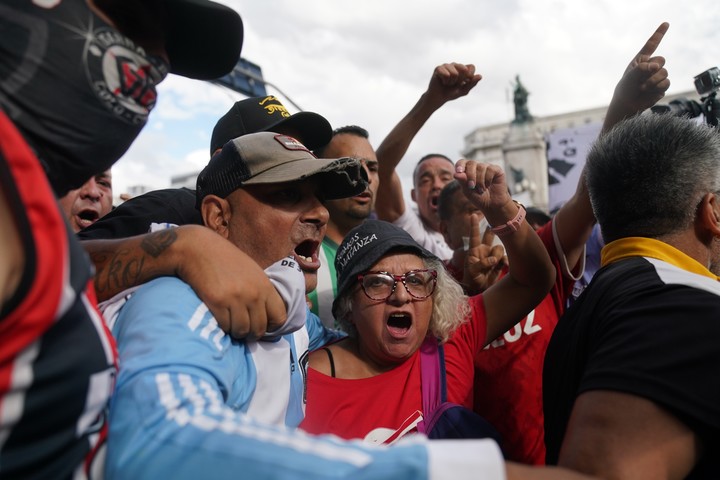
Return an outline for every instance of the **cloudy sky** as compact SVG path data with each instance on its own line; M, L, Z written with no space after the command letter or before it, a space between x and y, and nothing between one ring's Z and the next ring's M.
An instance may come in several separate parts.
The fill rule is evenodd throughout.
M425 90L434 66L451 61L475 64L484 79L469 95L444 106L422 129L399 168L407 176L419 156L431 152L442 152L453 158L459 157L465 135L480 126L508 122L513 118L511 83L517 74L530 92L528 106L534 116L544 116L606 105L627 63L661 22L668 21L671 27L657 53L666 57L672 84L670 94L693 90L693 76L720 63L720 3L716 0L418 0L262 0L220 0L240 12L246 28L242 56L262 67L264 78L281 89L267 88L293 112L297 111L285 95L303 109L323 114L334 128L353 123L367 128L375 147ZM159 88L159 100L146 128L125 156L113 168L116 195L133 185L168 188L171 176L200 170L208 161L210 134L216 120L244 96L222 87L171 75Z

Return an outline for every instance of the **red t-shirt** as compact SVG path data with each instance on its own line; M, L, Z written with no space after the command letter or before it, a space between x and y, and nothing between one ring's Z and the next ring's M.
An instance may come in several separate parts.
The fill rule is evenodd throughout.
M419 350L402 364L390 371L376 376L362 379L338 379L323 374L308 367L306 417L299 427L311 433L331 433L347 439L359 438L379 443L391 443L406 433L416 430L415 426L422 418L420 356ZM444 346L446 369L448 401L472 407L473 368L473 358L485 342L487 327L482 295L471 298L472 318L459 327Z
M564 275L558 252L552 235L552 221L538 230L538 234L544 243L557 271L555 284L543 301L525 318L477 354L475 360L474 411L484 417L498 430L503 440L502 447L508 459L524 463L541 465L545 463L544 429L542 395L542 373L545 353L553 331L572 291L574 281Z

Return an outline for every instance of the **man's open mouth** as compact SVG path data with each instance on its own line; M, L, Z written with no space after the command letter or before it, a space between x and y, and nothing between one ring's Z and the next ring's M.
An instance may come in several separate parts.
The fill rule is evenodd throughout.
M320 243L313 240L305 240L296 247L294 251L294 255L302 270L316 270L321 266L317 254Z
M95 210L89 209L85 209L81 211L76 215L77 222L80 226L84 228L91 225L99 219L99 213Z

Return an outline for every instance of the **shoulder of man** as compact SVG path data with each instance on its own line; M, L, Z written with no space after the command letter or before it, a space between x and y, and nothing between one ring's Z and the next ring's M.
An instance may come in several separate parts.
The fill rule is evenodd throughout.
M199 211L195 207L195 191L187 188L167 189L151 191L122 203L92 225L78 232L78 237L82 240L125 238L150 232L152 223L161 224L183 225L190 224L202 224L202 218Z

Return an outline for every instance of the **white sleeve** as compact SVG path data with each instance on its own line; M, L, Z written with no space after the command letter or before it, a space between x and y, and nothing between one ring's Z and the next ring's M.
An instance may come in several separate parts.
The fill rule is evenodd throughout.
M111 298L98 304L98 308L102 314L103 319L110 330L113 330L121 309L133 294L141 286L136 286L125 290L115 295Z
M446 244L442 235L440 232L429 231L424 225L418 214L411 208L406 208L404 213L394 221L392 223L396 226L404 230L419 244L442 260L447 260L452 258L453 250Z
M273 332L269 332L261 339L266 340L271 340L296 331L304 325L306 320L307 308L304 277L302 271L295 260L292 256L288 256L265 269L266 274L280 295L284 302L287 310L287 321L279 328Z
M499 446L492 440L486 439L484 440L436 440L427 442L428 458L428 480L439 479L466 480L482 478L484 480L505 480L505 464Z

